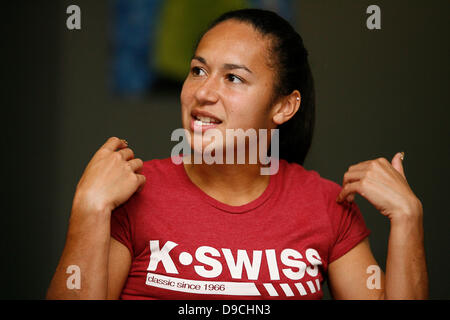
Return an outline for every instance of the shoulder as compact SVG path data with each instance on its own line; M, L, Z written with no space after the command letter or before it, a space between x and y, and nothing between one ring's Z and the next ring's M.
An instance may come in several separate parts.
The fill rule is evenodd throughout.
M146 210L140 210L140 208L146 208L150 202L154 204L163 199L167 199L168 195L173 195L181 190L185 187L182 172L184 170L182 164L178 165L172 162L170 158L166 158L162 159L153 159L144 161L142 169L140 173L146 177L146 181L142 188L134 193L124 204L125 209L130 212L128 214L135 216L140 212L145 214Z
M341 219L347 212L357 210L355 203L349 204L345 202L341 203L336 202L336 198L342 189L342 186L330 179L324 177L315 170L309 170L298 164L285 162L283 170L281 170L283 179L281 192L294 201L301 202L310 208L314 208L319 215L323 216L332 225Z
M339 184L329 179L322 176L315 170L310 170L297 163L289 163L284 160L280 160L280 165L283 169L282 171L281 169L283 182L291 189L294 188L301 188L303 192L310 192L322 197L327 201L332 198L335 199L340 192L342 188Z
M146 181L144 189L160 190L168 188L176 188L185 183L183 173L184 171L183 164L178 164L174 163L170 157L169 158L157 159L153 159L144 161L141 173L146 177ZM143 194L147 195L145 191Z
M175 175L177 171L182 164L179 165L174 163L170 157L168 158L158 159L154 159L148 160L143 162L142 174L146 175L162 175L166 176L171 175Z

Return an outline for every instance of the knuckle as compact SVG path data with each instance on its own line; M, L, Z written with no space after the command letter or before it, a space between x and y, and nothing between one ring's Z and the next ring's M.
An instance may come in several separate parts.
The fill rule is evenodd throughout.
M122 155L118 152L114 152L113 155L114 159L118 161L122 160Z
M125 162L127 169L131 170L132 172L132 166L130 162L129 161L125 161Z
M136 174L134 174L134 182L137 184L141 183L142 177L141 179L140 175Z
M367 187L369 182L368 179L362 179L360 182L360 186L361 188L365 188Z
M118 142L120 139L119 138L115 136L111 136L108 140L110 142Z
M369 179L373 177L373 171L369 170L367 170L364 174L363 179L361 180Z
M98 156L102 157L107 155L108 154L109 154L108 150L104 148L99 148L96 152L94 156Z
M343 178L345 182L346 181L350 178L349 177L350 173L348 171L345 173L344 174Z

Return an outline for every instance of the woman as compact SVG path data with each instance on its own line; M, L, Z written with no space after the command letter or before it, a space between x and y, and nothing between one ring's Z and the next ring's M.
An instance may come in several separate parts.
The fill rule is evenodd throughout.
M176 165L172 159L145 161L135 158L126 141L112 137L100 148L89 163L76 189L65 248L47 294L47 298L118 299L322 299L322 285L326 278L335 299L427 299L427 275L423 245L422 206L405 179L402 163L403 155L398 152L390 162L383 158L367 161L351 166L344 176L343 187L301 167L312 140L314 117L314 93L312 77L302 39L287 22L272 12L253 9L246 9L227 13L218 18L200 39L191 62L191 69L181 92L182 119L194 156L209 146L205 137L212 129L224 136L229 129L279 129L279 168L271 175L261 175L262 162L240 164L196 163L190 155L185 155ZM356 192L362 195L390 220L391 227L385 276L380 270L371 252L367 236L369 232L353 199ZM79 266L82 286L69 290L66 271L69 265ZM237 141L234 137L221 144L215 140L215 150L229 154L229 146ZM243 143L248 152L250 143ZM200 144L193 143L200 136Z

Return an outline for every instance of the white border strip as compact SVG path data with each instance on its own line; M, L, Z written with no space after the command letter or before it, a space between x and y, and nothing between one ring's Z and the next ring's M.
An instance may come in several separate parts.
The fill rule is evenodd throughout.
M191 280L178 278L152 273L147 273L146 281L146 285L174 291L184 292L198 294L228 295L247 296L260 296L261 294L254 283L242 282L228 282L206 281Z

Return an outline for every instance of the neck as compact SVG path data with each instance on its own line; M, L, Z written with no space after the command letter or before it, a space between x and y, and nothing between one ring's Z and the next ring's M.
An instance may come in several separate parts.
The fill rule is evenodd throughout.
M187 163L184 160L184 167L187 174L191 181L205 193L219 201L230 205L237 206L246 204L258 198L265 190L269 183L270 176L260 174L261 164L215 164L209 165L204 163L200 164Z

